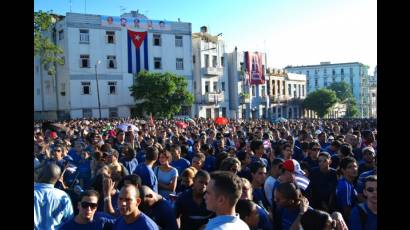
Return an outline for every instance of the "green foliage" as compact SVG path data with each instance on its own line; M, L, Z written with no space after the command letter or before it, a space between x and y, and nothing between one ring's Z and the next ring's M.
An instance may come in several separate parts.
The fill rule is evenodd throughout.
M303 103L303 107L314 111L318 114L319 117L323 118L325 115L329 113L329 109L338 101L335 92L331 90L324 88L317 90L310 93L306 98Z
M133 110L137 116L143 116L152 113L154 117L170 118L181 110L181 106L191 106L194 101L193 95L188 92L187 88L188 84L186 79L182 76L178 76L172 73L157 73L142 71L136 76L134 85L130 87L131 94L134 98L136 102L136 108Z
M334 91L336 94L336 95L340 102L342 102L342 103L349 99L354 98L352 92L352 90L351 85L343 81L341 82L335 82L333 83L328 87L327 88Z
M34 55L40 55L42 65L46 68L50 76L54 76L56 73L54 63L64 64L63 60L59 55L63 53L63 50L52 42L49 38L43 35L44 32L51 31L53 26L55 23L55 19L51 12L44 12L40 11L38 12L34 12Z
M359 115L359 111L355 100L354 98L351 98L347 100L346 103L347 106L346 113L345 117L348 118L354 118L358 116Z

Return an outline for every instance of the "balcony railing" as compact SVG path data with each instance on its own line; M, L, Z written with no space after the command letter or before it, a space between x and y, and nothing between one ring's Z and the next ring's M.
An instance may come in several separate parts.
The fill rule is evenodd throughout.
M206 76L206 75L211 76L218 76L223 75L223 68L215 67L203 67L201 70L202 74Z
M218 103L224 101L224 93L221 93L213 92L211 93L206 93L206 94L202 96L203 100L202 99L203 103L208 104L213 104Z

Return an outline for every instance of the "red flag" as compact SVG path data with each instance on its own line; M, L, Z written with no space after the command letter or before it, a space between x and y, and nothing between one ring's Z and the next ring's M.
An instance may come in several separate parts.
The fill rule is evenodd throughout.
M141 45L145 38L147 34L146 30L145 32L137 32L129 30L128 29L128 34L136 47L136 48L140 48Z
M150 119L150 126L154 126L154 122L153 117L151 112Z

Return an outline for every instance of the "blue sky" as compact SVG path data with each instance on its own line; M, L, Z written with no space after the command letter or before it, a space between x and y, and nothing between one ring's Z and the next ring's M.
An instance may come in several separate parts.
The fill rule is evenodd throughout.
M63 15L70 10L71 1L71 12L118 16L123 12L137 10L153 20L162 20L175 21L192 22L192 32L199 32L199 28L203 25L207 25L211 34L223 33L226 45L226 52L231 52L236 45L240 51L266 51L268 56L268 67L282 68L288 65L307 65L318 64L322 61L328 61L335 63L357 61L370 66L370 74L373 74L373 70L377 63L377 1L373 0L210 0L204 1L182 0L53 0L34 0L34 10L52 11Z

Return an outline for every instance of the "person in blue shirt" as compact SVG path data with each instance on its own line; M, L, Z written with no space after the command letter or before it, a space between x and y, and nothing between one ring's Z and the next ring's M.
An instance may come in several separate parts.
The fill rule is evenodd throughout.
M342 144L342 142L338 140L334 140L325 150L326 152L330 153L331 157L332 156L336 155Z
M175 216L180 219L180 230L194 230L199 229L207 223L209 219L213 217L214 213L207 210L205 204L204 199L204 195L206 191L206 188L210 180L210 177L208 172L204 170L199 170L195 175L194 179L194 183L191 188L190 188L178 195L177 199L175 203L174 208Z
M295 229L302 229L300 225L300 220L306 211L313 209L308 206L308 200L302 195L300 191L294 183L290 182L283 182L285 183L280 183L275 187L274 196L274 201L276 208L274 211L274 218L273 222L274 226L274 229L280 229L284 230Z
M252 163L256 161L258 161L262 162L265 166L266 169L270 170L270 166L268 163L267 159L266 159L262 157L264 153L264 149L263 142L259 140L254 140L250 143L250 147L252 151L254 154L252 158Z
M72 218L74 214L72 205L71 200L67 193L61 190L53 187L59 179L61 175L61 170L57 165L53 163L49 163L44 165L42 170L38 178L38 182L34 184L34 229L57 229L67 222Z
M136 158L136 154L134 149L133 149L131 144L127 143L126 143L123 148L123 157L119 160L124 166L128 171L130 173L134 171L138 165L138 161Z
M142 202L141 203L141 210L154 221L163 230L178 230L178 227L174 211L170 203L166 200L160 195L154 192L147 186L143 185L140 190Z
M362 174L363 172L373 170L374 168L375 157L376 157L374 148L372 147L366 147L362 149L362 161L359 161L358 171L358 175Z
M320 147L321 145L321 151L326 151L327 147L331 144L327 142L327 136L326 132L322 132L322 130L317 136L319 141Z
M184 170L190 166L190 162L186 159L182 157L181 156L181 147L178 145L174 145L176 144L172 145L170 150L172 154L172 161L170 164L170 165L178 170L178 174L181 175Z
M115 218L108 215L104 215L103 213L96 213L97 208L98 204L99 194L96 190L87 190L80 195L80 199L78 203L77 207L79 211L77 215L72 219L68 222L63 225L60 229L63 230L101 230L108 226L112 227L113 223L115 222Z
M367 200L363 203L361 203L353 208L350 215L349 226L349 230L363 230L361 229L370 230L377 230L377 175L374 175L366 177L365 182L365 187L363 192Z
M345 143L343 144L342 144L337 153L337 154L332 156L331 159L332 163L331 163L330 167L336 169L338 168L342 159L349 156L353 158L352 147L350 144Z
M267 174L266 167L260 162L255 162L251 164L250 168L252 177L252 181L251 181L253 189L253 201L260 206L264 208L268 211L270 206L270 205L265 196L264 187L264 185L266 177L266 172Z
M133 173L138 175L141 177L142 185L146 185L152 189L154 190L152 191L158 192L158 181L156 176L152 168L155 162L157 161L159 153L158 149L154 147L147 147L146 152L145 163L141 164L139 164Z
M159 230L158 225L150 218L145 214L139 210L139 206L141 202L140 193L138 189L132 184L127 184L121 189L118 201L119 210L120 210L121 217L117 219L114 225L113 230L128 230L134 229L155 230Z
M307 163L308 164L310 168L318 167L319 166L318 162L318 158L320 151L320 145L318 142L314 141L313 141L309 143L309 152L308 156L304 159L302 161Z
M209 172L211 172L215 170L216 164L216 158L214 152L214 150L211 145L206 144L202 144L200 150L201 151L205 154L206 157L205 160L203 167L203 169Z
M365 201L365 197L364 197L363 193L365 182L366 177L374 175L377 175L377 159L376 157L375 167L374 169L366 172L363 172L358 178L356 186L356 189L358 193L358 199L360 202L364 202Z
M240 219L239 215L235 211L235 207L241 195L242 191L242 183L241 178L231 172L223 171L215 171L211 173L211 179L206 189L205 197L204 197L207 209L216 213L216 217L209 220L208 224L206 225L205 230L224 229L249 230L248 225L244 221Z
M357 203L357 192L353 184L357 176L357 172L358 168L356 161L353 157L346 157L341 161L340 166L341 171L343 175L341 179L339 179L336 189L336 202L338 210L341 212L347 223L348 221L351 210Z
M68 155L73 159L73 163L76 165L78 165L78 164L81 159L81 154L85 147L85 144L83 142L77 141L76 141L73 149L72 147L68 152Z

